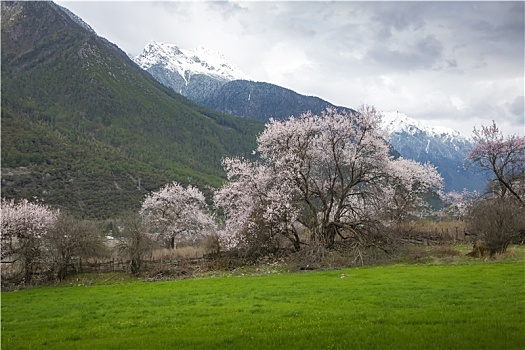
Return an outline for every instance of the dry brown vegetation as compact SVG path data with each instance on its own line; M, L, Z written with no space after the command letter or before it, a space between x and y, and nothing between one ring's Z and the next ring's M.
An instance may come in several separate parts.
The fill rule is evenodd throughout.
M304 245L299 252L294 252L288 241L283 241L276 250L255 257L247 256L242 251L224 252L216 252L211 241L203 240L195 244L179 243L175 249L155 247L141 262L141 270L137 275L151 281L242 273L271 273L271 271L290 272L320 269L335 269L355 266L378 265L396 263L411 264L430 263L434 264L467 263L473 259L516 259L525 257L525 247L521 245L512 245L506 252L492 256L479 249L479 240L474 240L470 235L464 235L466 227L463 221L446 221L438 222L427 220L397 226L397 231L391 233L403 238L385 245L381 245L361 243L353 237L346 240L338 239L332 249ZM88 273L104 273L131 272L132 265L115 250L106 256L75 259L68 269L68 275L79 276ZM44 269L35 269L34 279L31 285L9 284L9 276L16 275L17 264L2 264L2 286L5 290L42 284L60 282L47 279Z
M456 220L446 221L421 220L398 224L396 229L400 237L407 243L429 245L451 243L466 243L472 241L472 237L469 236L466 223L463 221Z

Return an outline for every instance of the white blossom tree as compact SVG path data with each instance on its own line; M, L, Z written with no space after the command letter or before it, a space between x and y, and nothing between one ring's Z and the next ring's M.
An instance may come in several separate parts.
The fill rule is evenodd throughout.
M9 258L10 261L21 263L23 273L26 282L30 281L33 270L33 266L36 260L42 253L43 240L42 239L55 225L59 216L59 210L54 210L43 204L29 202L26 198L18 202L3 199L1 203L1 259Z
M458 220L463 220L467 215L470 208L475 201L480 195L476 192L470 192L465 189L461 193L455 192L450 192L445 194L442 198L444 206L440 212L440 215L445 217L452 218Z
M207 209L204 194L197 188L192 186L184 187L176 182L167 185L159 190L148 195L143 202L140 213L154 232L159 234L161 238L167 241L169 247L174 248L176 240L189 239L196 238L197 236L215 228L215 224L213 218L209 213Z
M295 224L299 213L297 207L293 205L294 200L293 196L294 192L293 185L288 179L269 167L257 162L252 162L242 159L224 159L223 165L227 173L227 183L215 196L216 205L223 208L227 217L226 228L220 235L221 244L226 248L239 247L255 247L265 249L271 248L277 235L285 235L298 250L300 242Z
M428 163L422 164L415 161L401 158L389 161L389 166L386 170L386 185L382 189L382 200L380 203L384 206L380 210L384 212L387 220L395 223L399 223L408 219L424 214L428 206L424 199L424 195L429 195L431 191L438 191L441 196L442 178L436 170L434 166Z
M356 227L368 226L384 217L385 211L395 206L395 199L402 194L415 203L412 199L424 192L441 186L442 180L434 168L429 165L422 166L410 161L391 159L385 136L379 127L381 115L372 107L364 106L355 114L329 109L319 116L308 113L282 121L271 120L258 138L257 154L260 160L256 162L228 159L224 162L228 181L216 194L216 205L224 207L228 218L230 234L235 237L246 236L246 232L256 236L262 227L274 234L280 233L291 239L298 250L299 245L296 227L297 222L309 231L313 244L332 247L336 236L346 230L355 233Z

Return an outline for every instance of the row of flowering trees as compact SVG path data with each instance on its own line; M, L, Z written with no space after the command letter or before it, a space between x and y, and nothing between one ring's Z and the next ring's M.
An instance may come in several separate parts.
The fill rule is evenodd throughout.
M385 239L385 235L395 224L419 215L425 210L425 196L437 193L441 195L442 179L433 166L393 157L384 133L380 128L381 114L371 106L362 106L356 113L328 109L319 116L308 113L282 121L271 120L258 138L253 160L241 158L225 158L223 164L226 174L226 183L214 194L213 205L221 211L220 231L201 191L191 186L185 188L175 182L148 196L142 205L141 214L152 230L172 247L176 239L187 239L204 232L217 232L223 249L271 249L280 238L286 239L298 251L305 245L332 248L337 236L344 238L352 237L360 242ZM477 201L471 193L463 193L459 204L452 193L442 198L444 203L451 202L460 216L470 218L471 230L489 242L488 227L500 222L497 236L505 236L507 244L511 239L524 232L523 216L525 185L525 138L514 136L505 138L494 123L474 130L475 146L467 157L473 164L493 174L493 180L490 187L499 199L507 202L494 204L512 220L481 214L487 211L487 197ZM507 248L504 243L490 252L500 252ZM491 222L480 225L480 215Z
M351 235L360 240L365 240L382 231L377 228L400 221L424 207L423 195L442 189L442 180L434 167L428 164L422 165L406 159L393 159L385 136L379 127L381 115L372 107L363 106L358 113L339 112L333 108L318 116L308 113L282 121L271 120L259 138L254 160L239 158L226 158L223 162L227 178L225 184L215 193L214 204L224 212L224 224L219 236L224 248L270 249L278 238L285 237L297 251L305 244L331 248L337 236L345 237ZM153 231L173 247L176 238L185 239L200 232L216 230L215 222L208 210L203 194L192 186L185 188L174 182L148 196L142 206L141 213Z
M226 177L224 185L216 191L212 202L208 203L200 190L190 185L186 187L174 182L146 196L139 213L129 218L122 224L120 251L130 259L132 272L138 272L144 252L151 249L155 240L172 249L179 240L189 241L207 235L216 234L223 249L242 249L247 252L272 249L280 239L286 239L297 252L304 246L332 248L337 237L351 238L360 243L386 242L392 226L409 218L420 215L425 208L424 197L441 191L442 179L433 166L393 157L384 133L380 130L381 115L372 106L362 106L356 113L328 109L320 115L308 113L282 121L271 120L258 138L253 159L227 158L223 160ZM87 223L74 225L55 210L39 203L4 201L2 205L2 258L20 259L28 280L35 260L49 254L57 275L61 276L74 256L94 253L100 241L89 234L90 227ZM482 168L494 173L494 186L501 199L511 198L513 202L505 202L504 211L523 218L523 195L525 191L525 138L513 137L505 139L494 124L475 131L476 146L468 156L471 161ZM520 232L522 221L514 220L512 225L502 230ZM458 205L456 209L462 215L469 215L465 205ZM472 228L483 233L490 225ZM486 207L478 206L480 212L488 218Z
M380 115L373 107L364 106L356 113L339 112L331 108L319 116L308 113L282 121L271 120L258 138L255 160L228 158L224 160L227 179L223 187L215 193L214 205L221 210L224 224L219 234L223 248L271 247L277 238L286 237L297 251L305 244L332 247L337 236L352 235L363 239L379 226L402 219L423 207L422 195L440 189L442 181L436 170L430 165L421 165L409 160L392 158L385 136L379 129ZM216 221L201 191L192 186L184 187L177 183L172 183L146 197L139 212L140 223L128 221L128 227L140 227L124 234L133 238L123 251L132 252L141 247L139 231L147 231L170 247L174 247L176 240L186 240L210 232L217 232ZM16 204L12 201L2 201L2 257L10 256L24 260L23 265L29 279L33 262L37 257L50 250L40 243L56 231L59 212L42 205L23 201ZM134 270L139 266L140 254L130 254L135 257ZM68 237L70 233L59 230L61 236Z

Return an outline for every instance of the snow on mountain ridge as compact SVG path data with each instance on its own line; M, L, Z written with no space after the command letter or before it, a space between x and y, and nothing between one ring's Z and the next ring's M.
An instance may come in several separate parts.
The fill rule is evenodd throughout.
M409 117L405 114L397 111L388 111L386 112L382 112L383 116L382 121L382 128L389 133L398 133L405 132L411 135L415 135L419 131L423 132L433 137L437 136L441 138L448 138L452 140L457 138L467 140L460 133L460 132L451 128L440 126L432 126Z
M62 11L68 15L73 21L81 26L85 29L95 34L97 34L96 33L92 27L90 26L79 17L68 9L62 6L53 3L53 5L57 7Z
M471 167L466 167L465 159L472 146L472 140L465 138L457 131L450 128L438 126L432 126L409 117L401 112L383 112L382 125L383 130L388 134L388 141L401 156L407 159L411 159L421 163L432 163L444 179L445 191L453 191L460 192L464 189L480 191L484 188L486 180Z
M146 70L155 65L161 65L170 71L178 73L184 80L187 85L192 75L200 74L207 75L222 81L245 80L251 80L248 76L232 63L227 60L222 54L200 47L192 50L186 49L182 49L173 44L150 41L145 47L142 53L133 59L142 68Z

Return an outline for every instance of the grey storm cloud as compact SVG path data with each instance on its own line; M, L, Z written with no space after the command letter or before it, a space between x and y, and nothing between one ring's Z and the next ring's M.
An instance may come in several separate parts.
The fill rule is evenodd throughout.
M523 117L523 116L525 112L525 100L524 96L517 96L508 106L509 111L515 116L519 118L519 117Z
M413 45L409 45L404 48L404 50L393 50L381 45L374 46L367 52L367 58L380 63L385 66L385 70L391 69L400 70L398 69L405 70L428 69L433 67L442 56L443 44L432 36L427 36L416 41Z
M149 40L171 43L187 49L201 46L220 52L255 80L269 82L289 88L303 94L318 96L337 105L356 107L362 103L370 103L382 110L399 110L414 118L440 125L452 125L468 136L473 126L495 119L503 131L525 133L523 105L524 85L524 2L478 1L443 2L415 1L398 2L374 1L238 1L84 2L57 1L80 16L100 34L130 54L138 55Z
M408 6L400 6L395 3L369 3L373 8L375 14L371 15L371 20L378 24L380 29L377 33L379 38L390 38L393 34L393 32L406 30L411 28L417 30L424 26L425 21L424 20L420 13L421 4L415 2Z

